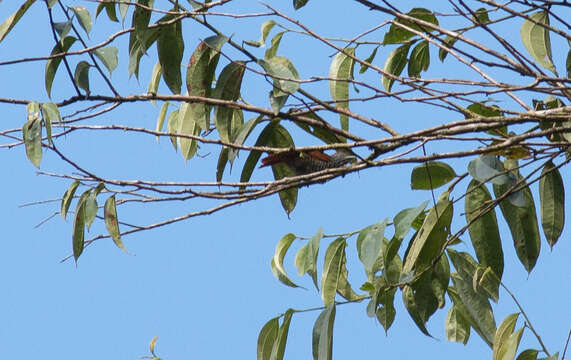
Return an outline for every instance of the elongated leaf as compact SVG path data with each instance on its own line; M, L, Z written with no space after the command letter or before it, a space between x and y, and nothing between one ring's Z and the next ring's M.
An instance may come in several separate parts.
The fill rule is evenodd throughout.
M450 52L445 49L447 49L452 48L457 40L458 40L458 38L450 36L446 36L445 40L444 38L442 45L446 48L440 48L439 51L439 58L442 63ZM461 34L461 33L462 32L458 33Z
M430 63L430 53L427 39L419 43L415 46L411 52L409 60L408 69L408 73L409 77L420 77L420 72L428 70Z
M190 103L183 102L180 107L178 114L178 126L177 133L181 135L194 135L196 126L196 118L192 112L193 108L192 108ZM178 141L181 151L182 156L187 160L191 158L193 154L191 152L192 148L196 142L196 140L191 138L185 137L179 137Z
M168 106L171 104L167 101L166 100L161 107L158 118L157 119L155 131L157 132L161 132L163 128L166 115L168 108ZM157 143L160 139L160 136L157 135L156 137Z
M422 213L429 201L425 201L417 207L405 209L401 211L394 217L393 222L395 229L393 237L388 244L384 253L384 263L389 264L397 253L405 236L407 235L411 228L413 223Z
M344 256L341 266L341 272L339 276L337 288L337 293L344 298L349 301L356 301L364 298L366 295L360 295L354 292L348 280L348 271L346 265L346 259Z
M139 72L139 66L141 58L158 38L159 34L159 29L155 28L151 29L146 29L146 25L141 31L138 36L135 36L135 32L131 33L130 41L129 54L129 63L128 67L129 75L135 75L138 80ZM141 8L137 7L135 11Z
M469 338L470 334L470 325L466 319L460 313L455 306L452 306L449 311L446 318L445 323L446 337L448 341L458 342L466 344Z
M40 110L38 102L30 102L27 106L28 119L22 128L23 140L25 145L26 155L30 162L35 166L39 168L42 157L42 121L40 115Z
M118 51L117 47L113 46L107 46L109 47L100 48L95 50L94 53L102 62L109 72L110 76L116 68L118 64Z
M510 173L506 173L503 163L495 155L482 155L469 162L468 170L469 174L475 179L481 182L490 182L493 184L501 185L506 184L515 184L515 177Z
M562 177L559 171L550 160L544 166L542 172L539 187L541 214L541 221L543 230L547 240L552 249L561 235L564 226L565 216L565 194Z
M62 60L62 57L58 57L50 59L46 62L45 79L45 86L49 97L51 97L51 89L54 78L58 68ZM76 38L67 35L64 39L57 43L55 47L51 50L50 56L67 52L76 40Z
M53 103L44 103L40 105L41 110L47 137L51 146L53 144L52 139L52 124L54 120L58 123L61 123L61 116L57 105Z
M83 251L84 247L85 220L85 197L82 195L77 205L76 210L73 228L72 245L74 259L76 263Z
M173 94L180 94L182 84L181 71L181 65L184 49L184 45L182 31L182 21L178 21L167 26L160 27L158 31L157 46L159 61L163 71L163 79ZM164 21L171 20L172 16L167 15L162 20Z
M517 360L537 360L537 359L539 352L538 350L532 349L527 349L519 354L517 358Z
M349 105L348 101L349 97L349 83L353 78L355 48L346 48L343 52L339 52L334 58L330 66L329 73L329 84L331 97L336 102L336 106L341 108L348 109ZM340 113L340 119L342 130L348 130L348 116Z
M387 75L383 74L382 81L383 86L386 90L386 91L390 92L393 84L395 80L393 77L399 77L407 63L407 55L411 44L406 44L397 48L390 53L385 63L384 70Z
M27 0L21 5L19 9L7 18L0 26L0 43L4 39L25 13L28 9L36 0Z
M453 210L453 203L448 199L449 194L446 192L441 195L436 207L431 209L425 219L417 235L413 240L404 262L402 273L407 274L414 268L418 271L428 266L431 266L436 257L441 253L442 249L446 242L446 237L448 233L448 229L452 220Z
M499 107L495 105L489 106L483 103L479 102L475 102L466 108L465 118L468 119L475 117L473 116L492 117L499 117L504 115L504 114ZM507 127L503 126L498 128L486 131L486 133L493 135L499 135L503 136L507 135Z
M375 48L369 56L363 61L367 63L372 63L372 62L374 59L378 50L378 47L375 47ZM365 64L361 64L361 66L359 72L361 74L362 74L368 70L369 66L368 66Z
M284 356L285 348L290 325L292 316L294 312L292 309L288 309L284 315L284 318L282 324L279 329L275 342L274 342L270 356L270 360L283 360Z
M424 164L416 166L413 170L411 176L411 189L424 189L426 190L435 189L448 183L457 176L453 169L446 163L438 161L431 161Z
M149 93L147 94L152 94L156 95L158 90L159 83L162 75L162 69L159 61L154 66L151 75L151 79L150 79L147 92ZM151 102L154 106L156 104L156 100L151 100Z
M66 220L66 216L70 205L76 191L80 183L79 180L75 180L69 187L64 194L62 198L61 205L60 213L63 219Z
M276 247L274 255L271 261L271 265L272 271L278 280L287 286L294 287L300 287L292 281L287 274L284 267L283 262L285 256L296 236L292 233L288 233L281 238Z
M365 228L359 232L356 244L359 258L363 264L369 281L371 281L374 276L374 265L378 258L382 256L381 251L384 234L388 219L387 219Z
M535 20L533 21L527 19L523 22L520 33L524 45L527 50L538 63L555 73L556 71L552 59L551 44L549 30L540 24L549 25L549 17L547 11L539 11L530 15L530 19Z
M316 321L313 328L312 343L313 360L332 360L332 354L333 327L336 311L335 303L331 303L321 312Z
M92 21L91 16L89 12L85 7L81 6L73 6L69 8L75 13L75 14L81 26L85 31L88 36L92 26Z
M494 209L492 209L484 215L479 215L479 212L492 201L491 195L485 186L476 180L472 180L468 186L466 193L465 204L465 211L467 222L472 222L469 228L469 234L479 262L485 267L489 266L494 272L498 279L501 279L504 267L503 252L496 215Z
M318 255L320 242L323 236L322 228L320 228L315 235L313 235L306 245L301 248L296 255L294 263L298 270L298 274L301 276L307 273L311 276L315 286L319 290L317 282L317 257Z
M264 55L264 59L267 60L271 59L272 57L276 56L277 51L281 42L283 36L286 32L287 31L283 31L279 33L278 33L273 37L271 41L271 45L266 51Z
M219 75L213 95L216 98L224 100L235 101L239 98L242 80L245 70L245 66L244 62L232 62L225 67ZM233 109L222 106L218 106L215 108L214 119L215 125L218 131L221 141L230 142L230 134Z
M402 293L403 302L409 314L421 332L427 336L432 337L432 336L428 331L425 325L428 319L428 315L423 311L426 306L427 301L431 300L434 298L426 298L416 297L414 291L411 286L408 285L403 288ZM437 306L433 306L434 310Z
M96 198L97 196L94 191L88 190L89 191L89 195L85 198L85 224L89 232L89 230L91 225L95 219L97 214L98 208L97 202Z
M276 24L276 22L272 20L267 20L269 21L264 22L261 27L261 35L259 40L257 41L246 41L245 43L251 46L258 47L264 47L267 37L272 29Z
M74 80L77 86L85 91L88 96L90 94L89 79L89 70L91 66L87 61L82 61L77 64L74 75Z
M172 134L176 134L178 130L178 118L179 110L176 110L170 113L167 122L167 129L168 133ZM175 135L170 135L170 140L175 150L176 152L178 148L178 139Z
M502 200L499 205L503 215L510 229L518 258L528 272L532 270L535 265L540 252L540 238L535 206L531 192L528 186L524 182L521 186L525 186L521 191L527 202L527 206L521 207L514 206L510 201ZM510 187L506 185L494 185L494 193L497 198L504 194Z
M116 246L122 250L127 253L127 251L122 242L119 229L118 222L116 207L115 195L108 197L105 203L104 208L104 214L105 224L108 232Z
M506 341L514 331L515 327L519 314L520 313L514 313L507 316L498 327L495 334L494 338L493 351L493 359L496 360L502 359L501 355L500 350ZM515 355L515 351L513 355L510 360L512 360Z
M280 56L274 56L266 60L259 60L259 63L264 69L273 79L274 88L273 91L275 96L282 96L295 93L300 87L299 83L300 77L292 62L288 58Z
M326 251L322 274L321 281L321 296L325 306L328 306L334 302L339 285L339 280L344 269L345 257L345 251L346 241L344 237L339 237L330 244Z
M513 360L515 357L523 332L524 328L522 328L517 331L511 334L505 341L502 345L498 353L498 360Z
M399 18L395 18L393 23L384 37L383 44L388 44L403 43L407 41L411 38L416 35L412 32L397 25L402 24L417 31L429 33L429 32L435 31L427 27L419 24L413 20L406 20ZM437 18L430 10L423 8L412 8L406 15L416 19L424 21L435 25L439 25Z
M277 317L268 321L262 328L258 336L257 347L257 360L269 360L271 355L272 349L276 340L278 332L279 326L279 322Z
M96 10L96 13L95 18L97 18L100 13L101 13L104 8L110 21L116 22L119 22L116 12L116 5L115 3L107 2L100 2Z

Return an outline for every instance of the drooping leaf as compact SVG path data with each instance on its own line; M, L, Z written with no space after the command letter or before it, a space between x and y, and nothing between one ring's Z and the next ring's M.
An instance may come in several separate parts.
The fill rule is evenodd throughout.
M69 187L64 194L62 198L61 204L60 213L63 219L66 220L66 216L70 205L76 191L76 190L80 183L79 180L75 180Z
M339 280L344 269L346 240L342 237L339 237L329 245L326 251L322 274L321 281L321 295L324 305L327 306L334 303L335 298L339 285Z
M430 210L416 236L413 240L404 262L402 273L407 274L414 268L418 271L432 265L433 262L443 249L452 219L453 213L453 204L448 197L450 193L446 192L440 196L436 206Z
M161 62L156 62L154 66L151 74L151 78L149 82L147 93L150 94L156 95L158 91L158 88L159 84L162 74L162 69L160 63ZM151 100L151 102L154 106L156 104L156 100Z
M542 10L529 15L531 20L525 20L522 25L520 33L524 46L530 54L538 63L555 73L556 73L555 67L553 63L549 30L542 25L549 25L549 16L547 11Z
M300 77L292 62L288 58L281 56L274 56L266 60L259 60L259 63L273 80L274 89L273 90L274 96L282 96L296 93L300 86L299 83Z
M522 328L515 332L511 334L505 341L502 345L498 353L498 360L513 360L515 357L523 332L524 328Z
M100 2L96 10L96 13L95 18L96 16L96 19L103 9L105 9L108 17L111 21L115 22L119 22L116 12L116 4L113 2Z
M402 291L403 303L409 314L421 332L427 336L432 337L426 327L426 323L428 319L425 313L422 309L426 307L426 302L433 299L433 297L427 298L422 298L415 295L414 291L410 285L406 285Z
M481 155L469 162L468 170L469 174L475 179L481 182L488 182L499 185L508 184L515 184L515 178L511 173L507 173L501 161L494 155Z
M489 106L481 102L476 102L469 105L466 109L465 118L469 119L474 117L474 115L478 116L487 117L500 117L504 115L504 114L499 107L495 105ZM498 128L486 131L486 133L493 135L507 135L507 126L503 126Z
M268 321L262 328L259 333L257 343L257 360L270 360L270 358L275 341L276 341L279 327L279 322L277 317Z
M514 313L507 316L498 327L495 334L494 338L493 351L493 359L496 360L503 359L500 353L500 350L506 341L513 332L519 315L519 313ZM512 360L515 356L515 352L514 355L509 359Z
M163 79L173 94L180 94L182 84L181 69L181 65L184 48L184 44L182 32L182 21L178 21L169 25L160 27L158 31L157 46L159 61L163 71ZM173 16L166 15L162 20L162 22L172 20Z
M114 46L110 46L106 47L97 49L93 52L102 62L109 72L110 76L116 68L118 64L118 48Z
M167 122L167 129L168 133L172 134L174 134L170 136L170 140L176 152L178 148L178 138L174 135L177 133L178 129L178 118L179 110L176 110L170 113Z
M65 38L69 32L72 28L73 23L72 19L70 19L64 22L58 22L53 24L53 27L56 31L60 39Z
M508 224L511 233L518 258L529 273L534 267L540 252L540 239L539 230L534 201L530 190L526 183L522 182L523 189L521 191L526 201L527 206L514 206L511 202L504 199L499 203L502 213ZM509 190L509 185L494 185L494 193L497 199ZM519 173L517 178L520 178Z
M446 337L448 341L457 342L467 344L470 334L470 325L466 319L460 313L455 306L452 306L448 313L445 321L445 325Z
M341 266L341 272L339 276L337 288L337 293L344 298L349 301L356 301L364 298L366 296L355 293L350 284L348 280L348 271L346 265L346 259L344 256Z
M168 106L171 104L167 101L165 101L161 107L158 118L157 119L155 131L157 132L161 132L163 128L166 115L168 108ZM160 136L157 135L156 137L157 143L160 139Z
M363 264L369 281L371 281L374 276L374 265L378 258L382 256L381 250L385 229L388 222L388 218L378 223L369 226L360 231L356 243L359 258Z
M272 271L278 280L287 286L294 287L300 287L292 281L287 274L284 267L283 262L285 256L290 246L296 237L293 233L288 233L280 239L276 247L274 255L271 261L271 267Z
M240 95L240 91L242 83L242 79L245 71L245 66L244 62L232 62L223 69L218 78L214 92L213 97L224 100L236 101ZM233 109L225 106L216 106L214 114L214 121L221 140L226 142L230 142L230 134Z
M376 55L378 48L379 47L375 47L375 48L369 56L364 61L367 63L372 63ZM370 67L365 64L361 64L361 66L359 72L361 74L362 74L368 70L368 69Z
M95 219L97 215L98 207L96 198L97 196L94 191L88 190L90 194L86 197L85 202L85 224L88 230L89 230L91 225Z
M386 90L386 91L390 92L395 79L394 77L399 77L407 63L407 55L410 47L410 43L401 46L393 50L389 55L385 63L384 70L386 74L383 74L382 81L383 86Z
M409 77L420 77L420 72L428 70L430 63L430 53L428 41L424 40L419 43L415 46L411 52L409 59L408 68L408 73Z
M458 39L457 37L447 36L446 37L441 44L445 47L439 49L439 58L442 63L450 52L445 49L449 49L453 47L455 43ZM461 32L458 33L461 34Z
M104 207L104 218L106 227L109 234L116 246L122 250L127 253L127 251L122 242L121 238L118 224L118 220L116 208L116 204L115 195L111 195L106 201Z
M294 8L295 9L297 10L306 5L306 3L310 0L293 0L293 4Z
M46 63L45 78L45 87L49 97L51 97L51 89L54 78L58 68L63 58L63 57L50 58ZM76 38L68 36L62 40L55 45L50 54L50 56L59 54L66 53L76 40Z
M264 47L267 37L272 29L276 24L276 22L272 20L267 20L269 21L264 22L261 27L261 35L259 40L257 41L246 41L245 43L251 46L258 47Z
M182 135L194 135L196 126L196 118L192 112L191 104L187 102L183 102L180 107L178 114L178 119L177 123L178 125L177 134ZM191 158L193 154L192 154L191 150L195 144L196 140L192 138L186 137L178 137L178 143L180 147L182 156L187 160Z
M332 351L333 329L336 311L335 304L331 303L321 312L316 321L313 328L312 343L313 360L332 360Z
M73 228L72 243L73 254L76 265L78 259L82 253L84 248L85 219L85 199L87 192L80 197L76 209Z
M89 12L85 7L81 6L73 6L69 8L75 13L75 14L79 22L81 27L85 30L86 34L88 34L88 36L92 26L92 21L91 16Z
M503 253L496 215L494 208L482 215L479 214L484 207L491 203L492 199L488 189L482 184L476 180L472 180L468 186L466 193L465 204L466 221L471 224L469 228L470 237L478 259L481 265L485 267L489 266L494 272L498 279L502 279L503 270L504 266Z
M30 102L27 106L27 119L22 128L23 139L27 157L33 165L39 168L42 157L42 121L40 115L40 108L38 102Z
M384 37L383 44L388 44L403 43L407 41L411 38L416 35L412 32L397 25L401 24L420 32L429 33L435 30L420 24L414 20L405 20L398 17L394 19L393 23ZM438 21L435 15L430 10L423 8L412 8L406 15L419 20L427 22L431 24L438 25Z
M45 128L46 126L46 133L48 140L51 146L53 144L52 139L52 129L51 131L53 121L56 121L57 123L61 123L61 116L58 107L55 103L44 103L40 105L40 106L44 123Z
M426 207L429 201L425 201L415 208L410 208L402 210L394 217L393 222L395 228L393 237L387 246L386 250L383 255L384 255L384 263L390 263L396 254L404 238L410 230L413 222L416 220Z
M308 243L301 248L296 255L294 263L298 270L298 274L301 276L307 273L311 276L315 286L319 290L317 282L317 258L319 250L319 245L323 235L321 227L316 234L312 236Z
M26 0L20 7L20 8L6 19L0 26L0 43L4 39L25 13L28 9L36 0Z
M273 37L271 41L271 45L266 51L264 57L265 60L268 60L276 55L283 36L286 32L287 31L283 31L279 33L278 33Z
M552 249L561 235L564 226L565 216L565 194L563 182L560 172L551 161L548 161L543 168L539 185L539 189L541 213L541 221L543 230L547 240Z
M349 99L349 83L353 78L354 66L355 62L353 58L355 54L355 48L346 48L343 52L339 52L334 58L330 66L329 73L329 84L331 97L334 100L337 107L347 109L349 108L349 104L347 100ZM340 114L341 129L348 130L348 116L344 114Z
M85 91L88 96L90 94L89 79L89 70L91 66L87 61L82 61L77 64L74 75L74 80L77 86Z
M415 190L420 189L428 190L435 189L448 183L457 176L452 167L443 162L437 161L432 161L416 166L413 170L411 176L411 189Z
M284 356L285 348L290 325L292 316L294 312L292 309L288 309L284 314L284 318L282 324L279 329L275 342L274 342L270 356L270 360L283 360Z

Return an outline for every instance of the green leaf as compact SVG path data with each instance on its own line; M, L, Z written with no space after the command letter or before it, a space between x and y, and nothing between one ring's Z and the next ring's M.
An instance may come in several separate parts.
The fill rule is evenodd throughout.
M36 102L31 102L27 104L28 121L22 126L23 139L25 146L27 157L33 165L39 168L42 157L42 122L40 116L39 104Z
M294 8L295 9L297 10L306 5L306 3L310 0L293 0L293 4Z
M430 63L430 54L428 41L424 40L419 43L415 46L411 52L408 65L408 73L409 77L420 77L420 72L428 70Z
M184 45L182 31L182 21L178 21L167 26L160 27L158 31L157 46L159 61L163 71L163 79L173 94L180 94L182 82L181 75L181 65L184 49ZM164 21L172 20L172 15L167 15L161 20Z
M119 21L116 14L116 7L114 2L100 2L97 8L95 18L96 16L96 19L103 9L105 9L108 17L111 21L115 22L119 22Z
M514 206L511 202L504 199L499 203L502 213L510 229L518 258L528 272L529 273L535 265L540 252L540 238L538 224L534 202L530 189L524 181L520 185L524 187L521 191L526 201L527 205L522 207ZM494 185L494 193L497 199L509 190L509 185Z
M422 298L419 296L415 296L414 291L410 285L405 285L402 291L403 304L404 304L411 317L421 332L427 336L432 337L428 331L425 325L428 319L427 314L423 311L426 306L426 302L431 298ZM434 309L436 308L434 305Z
M453 47L455 43L458 39L457 37L445 36L447 37L443 40L442 44L445 48L439 48L439 58L442 63L449 53L446 49L454 48ZM460 31L459 34L463 34Z
M378 258L382 256L381 250L386 226L388 222L388 218L378 223L369 226L360 231L356 243L359 258L363 264L367 275L368 281L372 281L375 274L374 265Z
M466 193L465 204L465 209L466 219L468 223L472 222L469 228L469 234L479 262L485 267L490 267L498 278L501 279L504 266L503 253L496 215L494 208L482 216L478 213L486 206L493 201L487 187L476 180L472 180L468 186Z
M95 219L97 214L98 208L97 201L96 199L97 195L95 192L91 192L91 190L88 190L89 194L85 199L85 225L87 226L88 232L89 230L91 225Z
M263 114L249 120L245 123L241 125L239 129L236 132L236 134L232 142L235 145L242 145L246 139L250 134L254 128L258 125L263 118ZM232 148L229 149L228 161L232 162L238 154L240 150Z
M118 64L118 49L114 46L107 46L109 47L100 48L95 50L94 53L98 58L104 65L108 70L110 75L116 68Z
M526 19L522 25L520 33L524 46L533 58L540 64L551 71L556 74L556 70L553 63L552 58L551 46L549 30L540 24L549 25L549 17L547 11L539 11L529 15L530 19L536 21L534 22Z
M396 309L395 309L392 301L385 305L378 308L375 313L377 320L382 325L384 329L386 334L393 323L396 316ZM392 296L394 299L394 294Z
M157 119L155 131L157 132L161 132L163 128L166 115L168 108L170 104L168 101L165 101L161 107L158 118ZM160 139L160 136L157 135L156 137L157 143Z
M517 331L511 334L502 345L499 351L497 359L502 360L513 360L515 357L523 332L524 328L522 328Z
M45 87L49 97L51 97L51 89L54 78L58 68L63 58L64 57L58 57L50 59L46 62L45 79ZM76 38L68 36L56 44L56 46L51 50L50 56L58 54L66 53L76 40Z
M475 179L481 182L490 182L497 185L509 184L513 185L515 182L515 178L511 173L507 173L502 162L494 155L481 155L469 162L468 170L469 174Z
M519 354L517 358L517 360L537 360L537 357L539 353L539 351L534 349L527 349Z
M336 312L336 308L334 303L330 303L320 314L316 320L313 328L312 341L312 351L314 360L332 360L332 354L333 329Z
M316 234L308 241L308 243L301 248L296 255L294 263L298 270L298 274L301 276L307 273L311 276L315 286L319 290L317 282L317 258L319 250L319 245L323 235L321 227Z
M267 38L267 37L272 29L276 24L276 22L272 20L267 20L269 21L264 22L261 27L261 36L259 40L257 41L246 41L247 44L256 47L261 47L265 46L265 42Z
M75 14L81 26L85 31L88 36L92 26L92 21L91 16L89 12L85 7L81 6L72 6L74 7L70 7L70 8Z
M455 306L452 306L449 311L446 318L445 323L446 338L449 341L462 343L466 345L470 335L470 325L466 319L460 313Z
M283 261L286 254L289 248L292 243L296 238L295 234L289 233L280 239L276 247L274 255L271 261L271 267L272 271L276 278L286 286L294 287L300 287L292 281L287 274L284 268Z
M193 108L192 108L190 103L186 102L183 102L180 107L178 114L178 125L177 134L182 135L194 135L196 128L196 118L192 112ZM179 137L178 141L181 151L182 156L187 160L193 156L192 149L196 145L196 140L191 138L185 137Z
M401 46L392 51L387 58L384 68L385 73L398 77L402 72L404 68L407 63L407 55L410 47L410 43ZM383 73L382 83L386 91L390 92L395 79L384 74Z
M178 118L179 110L176 110L170 113L167 122L167 129L168 133L172 134L176 134L178 130ZM176 152L178 148L177 143L178 145L178 139L175 135L171 135L170 140Z
M513 332L519 315L519 313L514 313L507 316L498 327L495 334L494 338L493 351L493 359L498 360L503 359L500 349L504 346L504 344ZM509 359L512 360L515 356L515 350L513 356Z
M241 61L237 62L232 62L223 69L218 78L214 92L213 97L224 100L235 101L239 98L242 80L245 70L245 63ZM221 140L226 142L230 142L231 121L233 112L233 109L225 106L216 106L214 114L214 121Z
M0 26L0 42L3 40L29 8L36 0L27 0L21 5L19 9L7 18Z
M422 214L428 203L427 200L415 208L410 208L402 210L394 217L393 222L395 229L393 237L388 244L385 252L384 253L384 263L390 263L397 253L405 236L407 235L414 221Z
M158 88L159 84L162 74L162 69L159 61L154 66L151 75L151 79L150 79L147 92L150 94L156 95L158 91ZM151 100L151 102L154 106L156 104L156 100Z
M129 46L129 63L128 67L129 75L135 74L138 79L139 69L140 58L145 54L150 47L158 38L159 34L159 28L147 29L150 16L141 17L148 11L136 6L134 13L133 20L135 31L130 33Z
M329 84L331 97L335 101L335 105L340 108L347 109L349 108L349 104L347 100L349 99L349 83L353 78L354 64L355 48L346 48L343 52L339 52L334 58L330 66L329 73ZM348 115L340 114L340 120L342 129L348 131Z
M407 274L415 268L417 272L427 267L432 266L433 261L438 257L446 243L446 239L452 219L453 211L453 203L448 199L449 193L445 192L440 197L436 206L430 210L416 236L413 240L404 262L402 273Z
M500 108L496 105L490 106L480 102L476 102L469 105L466 109L465 118L469 119L474 117L474 115L478 116L489 117L500 117L504 115ZM507 135L507 126L502 127L486 131L486 133L493 135Z
M56 122L61 123L61 118L59 110L57 105L53 103L44 103L40 105L40 106L44 123L49 144L51 145L53 144L52 137L52 126L53 120L58 121Z
M63 219L66 220L66 216L70 205L76 191L76 190L80 183L79 180L75 180L69 187L64 194L62 198L61 205L60 213Z
M69 21L55 23L54 22L53 27L56 31L57 32L60 39L65 38L68 33L72 29L73 23L72 19L67 20Z
M74 75L74 80L77 86L85 91L88 96L90 94L89 79L89 70L91 66L87 61L82 61L77 64Z
M566 66L567 78L571 78L571 49L570 49L567 54L566 62Z
M411 176L411 189L416 190L421 189L426 190L435 189L448 183L457 176L453 169L447 163L436 161L429 161L429 162L416 166L413 170Z
M127 251L122 242L119 229L118 222L116 207L115 195L108 197L105 203L104 208L104 218L106 227L109 234L116 246L122 250L127 253Z
M403 43L407 41L411 38L416 35L416 34L397 25L401 24L420 32L430 33L434 30L416 23L414 20L404 20L399 18L395 18L389 30L385 35L383 41L384 45L388 44ZM430 10L422 8L414 8L406 14L411 17L417 19L436 25L439 25L437 18Z
M321 295L324 305L328 306L334 302L339 285L339 280L343 271L345 262L345 253L346 241L344 237L339 237L329 245L326 251L322 274L321 281Z
M300 86L299 83L300 77L292 62L288 58L280 56L274 56L266 60L259 60L259 63L273 80L274 89L273 87L274 96L282 96L296 93Z
M281 42L283 35L287 32L285 31L278 33L273 37L271 41L271 45L266 51L264 57L265 60L268 60L275 56L276 56L277 51Z
M257 347L257 360L269 360L271 355L272 349L277 338L278 331L279 327L279 322L277 317L268 321L262 328L258 336Z
M372 52L364 61L364 62L368 63L372 63L376 55L377 51L379 47L377 46ZM361 64L361 66L359 72L361 74L362 74L368 70L369 66L365 64Z
M295 310L288 309L284 315L284 318L282 324L279 329L275 342L274 342L270 356L270 360L282 360L284 356L285 348L290 325L292 316Z
M123 23L124 23L125 18L127 14L129 7L129 5L125 3L119 3L119 12ZM138 8L137 6L136 9Z
M539 189L542 227L547 240L552 249L561 235L564 226L565 216L565 194L563 182L560 172L551 161L548 161L543 168L539 185Z
M337 293L344 298L349 301L357 301L362 299L366 296L355 293L348 281L348 271L346 265L346 257L343 257L341 266L341 270L338 281L337 289Z
M74 259L76 263L83 251L84 247L85 220L85 199L88 192L85 192L79 200L77 205L76 210L73 228L72 245Z

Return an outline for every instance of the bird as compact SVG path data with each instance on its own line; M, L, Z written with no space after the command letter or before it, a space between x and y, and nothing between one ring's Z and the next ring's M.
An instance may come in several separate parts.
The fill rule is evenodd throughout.
M287 151L271 154L261 160L262 164L261 167L278 164L284 164L289 167L296 176L308 174L326 169L335 168L342 166L349 162L353 161L356 157L343 151L336 151L334 154L330 155L318 150L306 151L289 150Z

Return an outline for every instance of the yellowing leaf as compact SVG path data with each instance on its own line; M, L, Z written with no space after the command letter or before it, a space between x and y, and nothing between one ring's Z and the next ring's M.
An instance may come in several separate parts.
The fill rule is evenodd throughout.
M115 195L108 197L105 203L104 208L104 218L106 227L109 234L116 246L122 250L127 253L126 249L123 244L121 238L118 225L118 220L117 216L116 207Z

